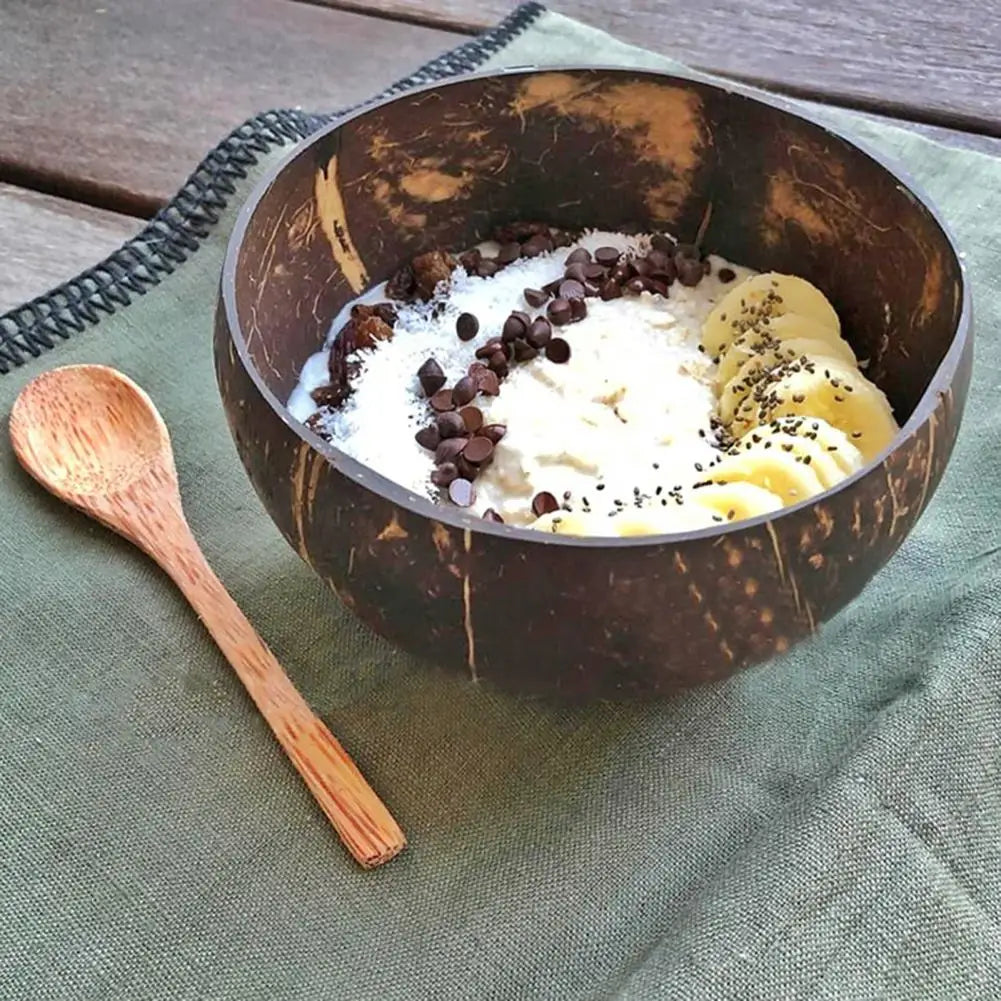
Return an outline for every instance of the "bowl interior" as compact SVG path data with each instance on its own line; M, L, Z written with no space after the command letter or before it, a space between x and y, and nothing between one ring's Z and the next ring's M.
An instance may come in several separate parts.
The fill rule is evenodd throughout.
M305 359L320 348L332 319L344 303L418 252L434 247L465 248L486 237L498 222L535 218L567 228L659 228L691 242L706 219L702 246L742 264L803 275L826 291L842 319L845 335L889 397L901 425L913 414L953 341L963 304L961 267L937 219L899 178L866 153L820 126L747 96L679 78L623 70L563 70L507 73L441 85L376 106L312 138L290 157L238 227L234 280L237 338L265 384L280 401L287 399Z

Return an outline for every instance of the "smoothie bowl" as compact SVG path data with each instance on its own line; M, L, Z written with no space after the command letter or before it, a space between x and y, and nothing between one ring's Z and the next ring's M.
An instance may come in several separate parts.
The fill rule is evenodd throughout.
M904 539L935 491L954 443L968 386L972 353L969 295L958 254L934 211L892 167L816 123L746 94L660 74L608 69L558 69L477 76L409 93L346 118L305 141L262 182L239 216L224 265L214 344L218 382L240 456L269 514L304 561L370 626L412 654L517 692L613 697L655 694L720 678L788 649L853 599Z

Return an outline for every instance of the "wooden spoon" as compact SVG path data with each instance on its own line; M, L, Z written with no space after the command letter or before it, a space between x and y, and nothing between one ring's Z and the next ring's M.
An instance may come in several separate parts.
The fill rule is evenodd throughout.
M210 568L185 520L167 427L147 394L127 377L109 367L80 364L56 369L36 377L20 394L11 413L10 432L14 449L23 467L50 492L127 538L151 556L174 580L236 672L285 751L355 859L366 868L376 867L398 854L407 843L401 829L334 736L316 716Z

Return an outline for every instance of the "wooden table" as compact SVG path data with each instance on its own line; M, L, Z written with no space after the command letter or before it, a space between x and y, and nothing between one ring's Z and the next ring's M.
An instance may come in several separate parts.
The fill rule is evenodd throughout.
M330 111L368 96L510 11L505 0L31 0L0 0L0 65L3 79L0 124L0 313L95 263L134 232L176 190L200 158L235 125L261 109L293 106ZM837 0L818 7L789 0L625 0L613 10L602 0L557 0L550 7L699 67L801 96L887 115L953 143L1001 153L1001 7L976 0Z

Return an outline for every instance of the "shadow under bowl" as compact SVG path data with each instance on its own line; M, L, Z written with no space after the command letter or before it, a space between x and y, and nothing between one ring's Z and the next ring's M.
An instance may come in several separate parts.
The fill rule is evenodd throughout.
M901 544L934 493L953 448L969 384L972 353L970 296L956 249L931 205L890 164L778 102L670 75L617 69L558 69L475 76L409 93L350 115L304 141L260 184L239 217L223 268L214 355L222 398L241 459L268 513L302 559L374 630L420 657L515 691L579 697L649 695L716 679L785 650L849 603ZM692 240L710 205L704 247L753 268L795 273L822 287L842 318L845 335L891 402L902 428L888 451L834 489L772 516L680 535L585 540L485 522L456 507L436 505L366 468L292 418L284 407L304 361L321 347L333 318L344 304L424 249L471 247L500 222L536 218L567 229L642 226Z

